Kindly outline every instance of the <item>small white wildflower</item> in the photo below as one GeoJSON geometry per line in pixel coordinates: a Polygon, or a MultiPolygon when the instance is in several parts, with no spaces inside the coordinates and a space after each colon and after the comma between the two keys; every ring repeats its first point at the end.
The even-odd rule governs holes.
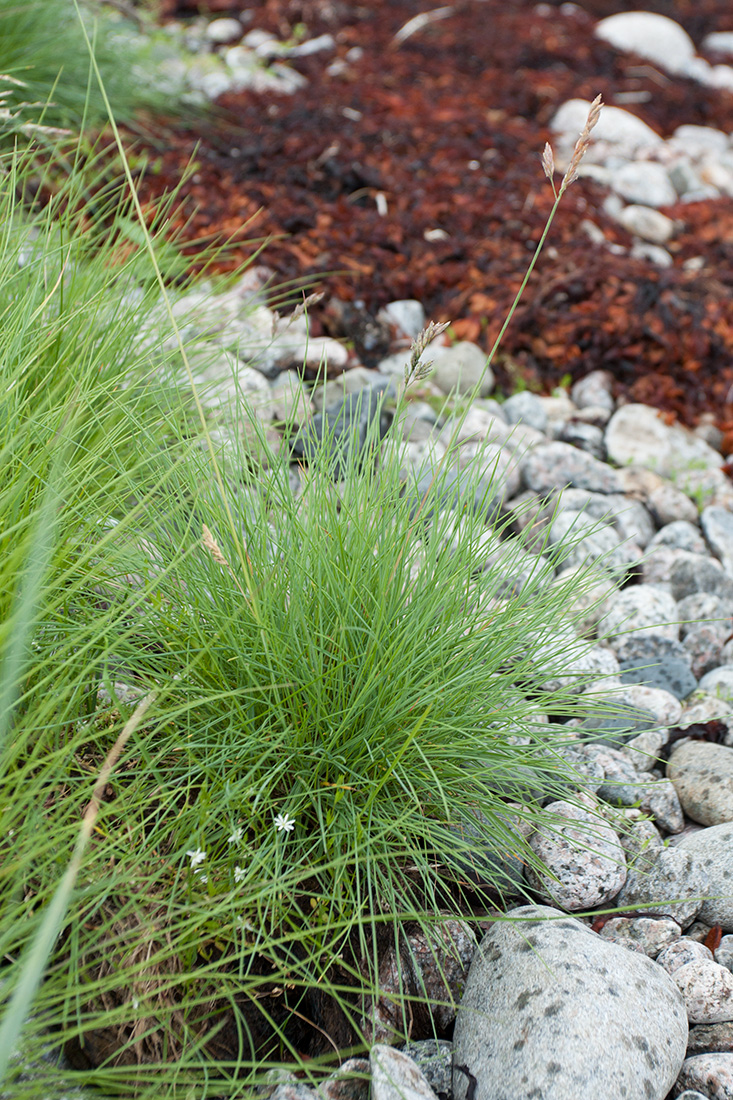
{"type": "Polygon", "coordinates": [[[186,854],[190,859],[190,863],[192,868],[196,867],[206,859],[206,852],[199,848],[192,850],[187,850],[186,854]]]}
{"type": "Polygon", "coordinates": [[[208,877],[206,874],[202,874],[198,873],[198,881],[202,884],[206,884],[208,881],[208,877]]]}
{"type": "Polygon", "coordinates": [[[132,1003],[133,1009],[137,1010],[139,1007],[139,1002],[138,998],[133,998],[132,1003]]]}
{"type": "Polygon", "coordinates": [[[236,827],[228,838],[227,843],[230,844],[238,843],[242,840],[243,834],[243,827],[239,826],[241,827],[236,827]]]}
{"type": "Polygon", "coordinates": [[[291,832],[295,827],[295,819],[291,819],[287,813],[283,814],[278,814],[275,818],[275,825],[278,832],[282,831],[291,832]]]}
{"type": "Polygon", "coordinates": [[[234,877],[235,883],[240,883],[245,877],[246,873],[244,869],[238,866],[235,866],[234,873],[234,877]]]}

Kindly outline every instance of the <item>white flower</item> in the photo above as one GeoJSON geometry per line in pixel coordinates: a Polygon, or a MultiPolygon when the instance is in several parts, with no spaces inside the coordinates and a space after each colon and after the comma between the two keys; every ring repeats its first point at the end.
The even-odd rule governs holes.
{"type": "Polygon", "coordinates": [[[242,840],[243,834],[243,827],[239,826],[234,829],[232,833],[228,838],[227,843],[229,844],[238,843],[242,840]]]}
{"type": "Polygon", "coordinates": [[[234,877],[235,883],[240,883],[245,877],[246,873],[244,869],[238,866],[235,866],[234,873],[234,877]]]}
{"type": "Polygon", "coordinates": [[[186,854],[190,859],[190,864],[193,869],[206,859],[206,852],[199,848],[192,850],[187,850],[186,854]]]}
{"type": "Polygon", "coordinates": [[[203,884],[206,884],[208,881],[208,877],[206,874],[202,874],[198,873],[198,881],[203,884]]]}
{"type": "Polygon", "coordinates": [[[287,813],[283,814],[278,814],[275,818],[275,825],[278,832],[282,831],[291,832],[295,827],[295,819],[291,819],[287,813]]]}

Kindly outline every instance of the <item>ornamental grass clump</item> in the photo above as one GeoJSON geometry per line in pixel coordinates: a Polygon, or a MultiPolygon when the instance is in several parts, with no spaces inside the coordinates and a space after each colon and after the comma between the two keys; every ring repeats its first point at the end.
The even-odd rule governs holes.
{"type": "MultiPolygon", "coordinates": [[[[0,1048],[29,1011],[23,1048],[36,1076],[10,1066],[7,1083],[14,1097],[35,1096],[80,1080],[111,1097],[248,1097],[270,1069],[290,1065],[314,1083],[375,1040],[446,1034],[457,995],[444,981],[430,987],[414,960],[418,945],[443,979],[461,963],[470,922],[526,895],[525,869],[544,870],[527,839],[532,829],[557,827],[544,805],[554,797],[576,798],[585,785],[564,754],[577,741],[559,722],[586,716],[598,706],[583,692],[593,675],[579,671],[588,646],[569,611],[595,570],[556,578],[574,543],[539,546],[512,534],[500,508],[505,476],[487,442],[476,444],[474,462],[461,466],[455,437],[443,455],[405,478],[401,447],[382,444],[391,411],[357,399],[351,420],[322,426],[294,462],[295,425],[287,422],[277,447],[242,396],[229,410],[229,448],[216,457],[207,412],[190,377],[200,432],[160,379],[161,357],[110,325],[106,296],[120,274],[102,262],[88,285],[76,257],[78,224],[33,246],[54,256],[55,267],[33,266],[6,300],[5,338],[15,339],[3,415],[16,479],[2,503],[2,536],[15,555],[3,573],[9,624],[2,637],[2,679],[7,737],[0,746],[3,993],[15,996],[0,1033],[0,1048]],[[400,981],[384,991],[385,962],[392,960],[400,981]],[[42,1060],[63,1048],[68,1064],[42,1060]]],[[[154,284],[166,296],[155,247],[133,192],[154,284]]],[[[433,327],[411,350],[405,384],[415,382],[433,327]]],[[[15,260],[0,269],[18,277],[15,260]]]]}
{"type": "MultiPolygon", "coordinates": [[[[91,69],[84,31],[71,0],[0,0],[0,55],[3,71],[23,82],[22,97],[43,111],[42,123],[48,126],[99,127],[107,123],[106,107],[91,69]]],[[[136,34],[134,8],[123,5],[127,18],[123,19],[109,7],[94,0],[81,0],[81,13],[95,42],[95,55],[118,120],[130,123],[141,108],[169,114],[180,109],[178,104],[146,78],[146,70],[155,72],[157,45],[150,26],[147,35],[136,34]]],[[[145,18],[137,13],[140,22],[145,18]]]]}

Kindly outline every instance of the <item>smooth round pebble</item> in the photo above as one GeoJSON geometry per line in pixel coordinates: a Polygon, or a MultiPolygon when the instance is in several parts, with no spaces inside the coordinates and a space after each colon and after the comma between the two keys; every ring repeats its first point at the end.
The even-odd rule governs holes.
{"type": "Polygon", "coordinates": [[[523,462],[523,477],[526,488],[542,493],[569,485],[595,492],[612,493],[624,491],[618,472],[586,452],[579,450],[568,443],[557,441],[536,446],[523,462]]]}
{"type": "Polygon", "coordinates": [[[733,821],[733,748],[713,743],[689,740],[673,750],[667,766],[667,777],[672,781],[685,813],[694,821],[707,826],[713,826],[733,821]]]}
{"type": "Polygon", "coordinates": [[[702,677],[698,685],[700,689],[721,699],[733,706],[733,664],[725,664],[711,670],[702,677]]]}
{"type": "Polygon", "coordinates": [[[709,1024],[733,1021],[733,973],[713,960],[696,960],[674,970],[672,976],[683,995],[690,1023],[704,1023],[709,1024]]]}
{"type": "Polygon", "coordinates": [[[435,1095],[425,1076],[418,1067],[415,1061],[405,1053],[385,1044],[375,1044],[370,1051],[369,1057],[371,1073],[371,1092],[372,1100],[435,1100],[435,1095]]]}
{"type": "Polygon", "coordinates": [[[658,586],[647,584],[641,584],[624,590],[610,598],[598,625],[599,637],[607,638],[611,644],[616,639],[628,636],[631,630],[635,638],[648,634],[656,634],[675,640],[679,638],[679,628],[676,602],[670,594],[658,586]]]}
{"type": "Polygon", "coordinates": [[[706,1100],[733,1100],[733,1054],[720,1053],[699,1054],[685,1060],[676,1083],[675,1090],[678,1097],[687,1089],[698,1090],[706,1100]]]}
{"type": "Polygon", "coordinates": [[[633,950],[642,952],[652,959],[656,957],[661,950],[678,940],[681,934],[680,926],[670,918],[628,917],[613,917],[604,924],[599,933],[603,938],[633,950]]]}
{"type": "Polygon", "coordinates": [[[541,874],[529,866],[525,873],[529,884],[542,898],[553,902],[570,911],[595,907],[608,901],[618,893],[626,878],[626,855],[613,828],[596,813],[568,802],[556,801],[545,807],[545,813],[555,815],[556,823],[542,827],[529,838],[530,846],[549,871],[549,875],[541,874]]]}
{"type": "Polygon", "coordinates": [[[708,891],[708,878],[704,870],[689,852],[681,851],[681,843],[675,847],[649,847],[628,870],[626,882],[614,900],[614,904],[633,912],[636,908],[640,915],[672,917],[684,930],[700,912],[703,904],[702,899],[708,891]]]}
{"type": "Polygon", "coordinates": [[[693,963],[709,962],[713,960],[712,952],[703,944],[686,936],[679,939],[660,952],[657,958],[657,963],[665,969],[669,974],[673,974],[678,970],[693,963]]]}
{"type": "Polygon", "coordinates": [[[698,830],[680,839],[676,849],[690,856],[695,869],[703,872],[709,879],[706,887],[701,893],[707,897],[699,911],[699,919],[711,926],[720,925],[724,933],[733,933],[733,824],[727,823],[698,830]]]}

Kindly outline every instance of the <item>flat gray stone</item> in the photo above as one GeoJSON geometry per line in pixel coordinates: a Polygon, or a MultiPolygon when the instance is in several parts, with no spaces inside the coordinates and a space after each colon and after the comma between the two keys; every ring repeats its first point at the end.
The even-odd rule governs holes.
{"type": "Polygon", "coordinates": [[[708,884],[703,893],[707,898],[699,912],[699,919],[711,926],[719,924],[725,933],[733,933],[733,824],[727,823],[701,829],[682,838],[676,848],[691,857],[695,867],[708,876],[708,884]]]}
{"type": "Polygon", "coordinates": [[[698,685],[691,669],[691,656],[682,643],[662,635],[649,634],[639,637],[632,633],[616,642],[615,650],[619,663],[621,679],[623,683],[643,684],[670,692],[679,699],[685,699],[698,685]]]}
{"type": "Polygon", "coordinates": [[[683,550],[691,553],[707,555],[708,549],[698,527],[686,520],[674,520],[661,527],[648,543],[647,550],[651,552],[662,546],[672,549],[683,550]]]}
{"type": "Polygon", "coordinates": [[[579,420],[570,420],[562,427],[557,436],[559,440],[566,442],[602,461],[606,458],[603,429],[599,426],[579,420]]]}
{"type": "MultiPolygon", "coordinates": [[[[624,706],[614,696],[613,703],[617,712],[610,710],[606,712],[593,713],[582,720],[582,728],[593,735],[593,741],[614,747],[619,747],[636,738],[643,733],[654,728],[657,723],[653,714],[647,709],[630,706],[624,706]]],[[[609,706],[613,704],[609,699],[609,706]]]]}
{"type": "Polygon", "coordinates": [[[478,383],[478,396],[485,397],[491,393],[494,387],[494,374],[488,365],[486,353],[477,345],[463,340],[443,350],[439,348],[430,350],[435,356],[431,375],[431,379],[446,395],[456,391],[461,396],[470,395],[478,383]]]}
{"type": "Polygon", "coordinates": [[[571,397],[576,406],[580,409],[601,407],[611,414],[615,408],[615,402],[612,395],[613,383],[613,376],[609,371],[597,370],[590,373],[575,383],[571,389],[571,397]]]}
{"type": "Polygon", "coordinates": [[[733,632],[733,602],[725,600],[712,593],[700,592],[684,598],[678,601],[678,608],[681,624],[680,632],[683,639],[689,629],[694,629],[702,623],[720,623],[728,629],[728,633],[733,632]]]}
{"type": "Polygon", "coordinates": [[[618,217],[619,222],[631,233],[636,235],[649,242],[660,245],[666,244],[673,236],[675,232],[675,224],[673,220],[652,207],[632,204],[623,208],[618,217]]]}
{"type": "Polygon", "coordinates": [[[671,18],[647,11],[626,11],[607,17],[596,24],[594,34],[620,50],[629,51],[656,64],[664,71],[672,73],[682,73],[686,71],[688,62],[696,55],[695,45],[684,29],[671,18]]]}
{"type": "MultiPolygon", "coordinates": [[[[605,443],[609,458],[620,466],[633,464],[648,468],[663,477],[674,478],[692,468],[718,468],[721,464],[721,455],[681,425],[668,425],[657,410],[641,404],[628,404],[617,409],[608,424],[605,435],[605,443]]],[[[649,164],[644,167],[660,169],[666,178],[666,172],[662,166],[649,164]]],[[[639,166],[627,166],[622,172],[639,166]]],[[[673,187],[666,180],[671,192],[673,187]]]]}
{"type": "MultiPolygon", "coordinates": [[[[595,139],[617,145],[625,152],[630,154],[640,148],[659,145],[663,139],[655,131],[634,114],[621,108],[605,105],[593,133],[595,139]]],[[[576,98],[564,102],[554,115],[550,123],[550,128],[569,140],[571,149],[586,122],[591,105],[590,101],[576,98]]]]}
{"type": "Polygon", "coordinates": [[[426,324],[426,315],[422,303],[414,299],[401,299],[388,302],[377,314],[377,320],[385,323],[397,329],[398,333],[412,340],[422,331],[426,324]]]}
{"type": "Polygon", "coordinates": [[[549,443],[539,444],[524,459],[522,467],[523,478],[526,487],[542,494],[566,485],[602,493],[618,493],[623,491],[618,472],[589,454],[563,442],[554,441],[549,443]]]}
{"type": "MultiPolygon", "coordinates": [[[[729,706],[733,706],[733,664],[724,664],[711,670],[703,675],[699,682],[699,689],[726,702],[729,706]]],[[[725,656],[725,647],[721,653],[725,656]]]]}
{"type": "Polygon", "coordinates": [[[667,777],[672,781],[685,813],[694,821],[707,826],[713,826],[733,821],[733,749],[719,744],[691,740],[676,747],[673,751],[667,766],[667,777]]]}
{"type": "Polygon", "coordinates": [[[505,418],[510,425],[522,422],[544,433],[547,429],[548,421],[547,413],[540,398],[529,391],[523,391],[509,397],[504,403],[502,407],[505,418]]]}
{"type": "Polygon", "coordinates": [[[688,1028],[683,999],[671,977],[648,958],[603,940],[582,923],[546,906],[528,906],[510,911],[508,919],[497,921],[483,940],[472,965],[454,1032],[453,1100],[542,1097],[550,1100],[603,1100],[623,1096],[653,1100],[663,1100],[674,1083],[685,1056],[688,1028]]]}
{"type": "Polygon", "coordinates": [[[688,1056],[707,1052],[733,1053],[733,1021],[708,1025],[697,1025],[689,1030],[687,1051],[688,1056]]]}
{"type": "Polygon", "coordinates": [[[717,560],[703,555],[678,551],[669,573],[669,580],[673,597],[679,601],[694,594],[701,593],[710,593],[726,600],[733,599],[733,578],[729,577],[717,560]]]}
{"type": "Polygon", "coordinates": [[[676,191],[664,166],[658,163],[649,161],[645,162],[632,162],[622,165],[613,172],[610,182],[612,189],[632,204],[639,204],[655,208],[674,204],[677,200],[676,191]]]}
{"type": "Polygon", "coordinates": [[[603,494],[577,488],[567,488],[558,496],[558,509],[582,512],[588,516],[612,525],[622,540],[632,542],[640,548],[646,547],[655,535],[655,528],[649,512],[640,502],[632,500],[621,494],[603,494]]]}
{"type": "MultiPolygon", "coordinates": [[[[677,127],[669,140],[669,144],[679,147],[686,155],[697,158],[708,153],[722,154],[730,148],[729,136],[724,132],[712,127],[689,124],[684,124],[677,127]]],[[[705,43],[709,48],[715,48],[709,40],[716,39],[716,34],[706,36],[705,43]]]]}
{"type": "Polygon", "coordinates": [[[698,512],[696,504],[686,496],[683,492],[670,482],[666,481],[650,490],[646,500],[646,505],[658,526],[662,527],[678,519],[692,523],[697,522],[698,512]]]}
{"type": "Polygon", "coordinates": [[[618,534],[613,527],[592,518],[583,512],[564,510],[555,517],[549,529],[549,540],[553,545],[562,544],[566,547],[563,563],[565,568],[578,568],[596,562],[614,575],[622,573],[640,558],[639,549],[628,543],[622,544],[618,534]]]}

